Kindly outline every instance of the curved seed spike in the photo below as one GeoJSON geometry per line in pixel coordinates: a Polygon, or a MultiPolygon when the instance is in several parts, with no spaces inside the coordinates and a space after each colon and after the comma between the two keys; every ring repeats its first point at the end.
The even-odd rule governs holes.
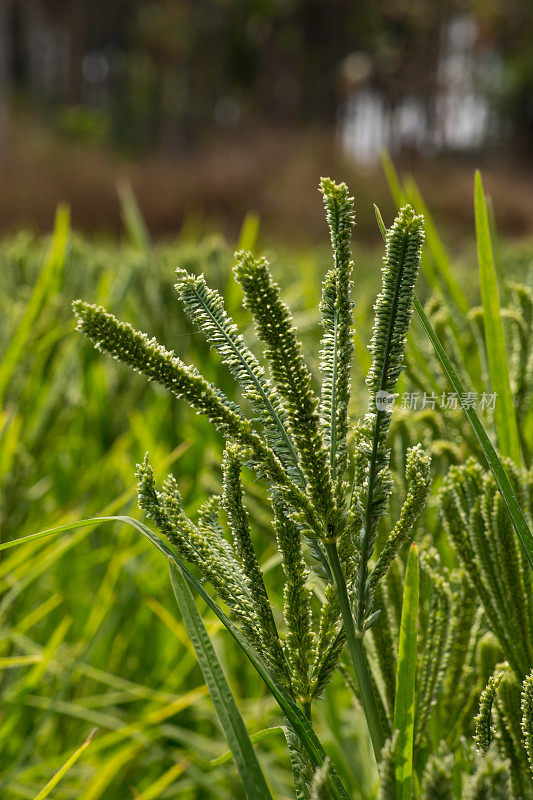
{"type": "Polygon", "coordinates": [[[245,576],[245,581],[253,601],[264,652],[268,654],[268,662],[276,674],[284,677],[286,683],[290,684],[290,678],[269,599],[266,590],[261,569],[259,565],[250,534],[247,511],[243,503],[242,485],[240,480],[241,464],[236,447],[228,446],[223,455],[223,488],[222,503],[228,517],[229,526],[232,533],[236,555],[239,559],[245,576]]]}
{"type": "Polygon", "coordinates": [[[251,253],[240,252],[236,254],[235,276],[243,288],[245,296],[245,303],[253,315],[259,337],[267,347],[265,354],[269,362],[272,380],[283,400],[289,422],[290,431],[298,450],[300,463],[309,486],[309,493],[315,507],[325,522],[328,531],[334,528],[336,516],[333,490],[326,451],[323,444],[317,411],[317,401],[311,387],[311,375],[303,357],[289,309],[281,300],[279,287],[273,280],[265,259],[255,259],[251,253]]]}
{"type": "Polygon", "coordinates": [[[331,800],[331,794],[329,788],[329,760],[326,760],[320,769],[316,770],[313,776],[311,787],[311,800],[331,800]]]}
{"type": "Polygon", "coordinates": [[[203,275],[195,276],[188,273],[184,270],[178,268],[175,288],[187,313],[196,326],[202,330],[211,346],[218,352],[223,362],[240,385],[246,398],[250,400],[259,422],[263,425],[269,443],[287,469],[292,478],[302,485],[305,483],[298,461],[297,453],[287,431],[287,421],[280,397],[265,375],[263,368],[245,343],[236,326],[226,312],[223,299],[217,291],[209,288],[203,275]]]}
{"type": "Polygon", "coordinates": [[[503,677],[504,672],[500,671],[490,678],[487,685],[480,696],[478,713],[475,718],[475,734],[474,736],[477,748],[482,753],[488,752],[490,746],[493,738],[492,710],[498,686],[503,677]]]}
{"type": "Polygon", "coordinates": [[[196,526],[185,516],[175,481],[167,478],[161,492],[157,491],[152,468],[145,456],[144,463],[137,465],[138,497],[139,506],[177,549],[183,557],[198,568],[203,578],[211,584],[241,622],[253,642],[260,644],[257,618],[250,594],[246,586],[244,576],[228,549],[222,545],[220,532],[212,527],[204,528],[196,526]]]}
{"type": "Polygon", "coordinates": [[[370,394],[369,408],[362,431],[363,439],[357,444],[368,460],[363,486],[356,487],[364,513],[360,544],[360,563],[357,595],[357,628],[362,631],[367,614],[366,599],[368,562],[372,555],[375,541],[378,520],[385,513],[391,489],[390,478],[388,474],[389,452],[385,446],[390,424],[390,400],[402,369],[406,338],[413,310],[414,287],[418,276],[424,234],[422,217],[416,215],[410,206],[405,206],[399,213],[394,223],[387,233],[386,248],[382,270],[382,288],[375,305],[375,320],[370,348],[373,358],[367,381],[370,394]]]}
{"type": "Polygon", "coordinates": [[[456,700],[457,696],[457,687],[464,683],[464,677],[468,668],[468,656],[475,647],[475,639],[473,635],[474,622],[476,611],[479,607],[479,601],[476,592],[463,570],[459,575],[459,586],[453,586],[449,641],[449,655],[442,701],[445,719],[451,723],[457,712],[456,700]]]}
{"type": "MultiPolygon", "coordinates": [[[[293,777],[296,800],[310,800],[310,787],[313,776],[313,766],[307,753],[304,749],[298,737],[288,722],[284,729],[284,731],[289,751],[291,766],[293,777]]],[[[327,758],[323,763],[327,763],[327,758]]]]}
{"type": "Polygon", "coordinates": [[[497,693],[497,703],[500,714],[504,716],[506,725],[513,740],[517,752],[522,748],[521,713],[521,699],[522,685],[512,671],[507,670],[504,675],[498,686],[497,693]]]}
{"type": "Polygon", "coordinates": [[[354,347],[352,331],[353,324],[352,303],[350,297],[352,264],[350,242],[355,218],[353,197],[349,196],[346,184],[336,184],[329,179],[323,178],[320,185],[329,226],[334,257],[334,268],[325,278],[320,309],[324,331],[320,356],[322,380],[320,410],[324,441],[329,451],[331,475],[335,483],[338,506],[344,506],[343,478],[347,465],[348,406],[350,397],[350,374],[354,347]]]}
{"type": "Polygon", "coordinates": [[[260,477],[264,477],[302,517],[315,536],[322,536],[322,526],[303,491],[294,484],[269,446],[253,431],[250,423],[243,415],[238,406],[231,402],[217,389],[207,382],[195,367],[186,365],[171,351],[167,350],[154,339],[150,339],[127,323],[120,322],[103,308],[77,300],[72,304],[78,320],[78,329],[90,339],[98,350],[105,352],[161,385],[178,397],[187,401],[196,412],[205,415],[225,437],[241,445],[243,456],[260,477]]]}
{"type": "Polygon", "coordinates": [[[385,582],[377,586],[375,597],[376,603],[380,610],[379,618],[372,627],[371,632],[376,651],[377,660],[384,686],[384,693],[387,704],[388,716],[391,721],[394,713],[396,682],[397,660],[397,651],[396,642],[393,637],[391,619],[391,610],[385,582]]]}
{"type": "Polygon", "coordinates": [[[333,586],[331,583],[326,586],[324,603],[322,604],[316,649],[317,657],[314,665],[311,684],[313,697],[319,697],[327,684],[336,665],[345,642],[345,636],[339,624],[340,618],[340,611],[337,596],[333,586]]]}
{"type": "Polygon", "coordinates": [[[424,239],[423,224],[423,216],[415,214],[411,206],[408,205],[401,209],[391,228],[387,232],[386,249],[382,271],[382,290],[375,304],[375,318],[370,350],[374,358],[366,381],[370,391],[370,411],[375,413],[378,409],[376,405],[376,395],[378,391],[393,392],[397,379],[403,367],[403,353],[413,309],[413,293],[419,270],[422,244],[424,239]]]}
{"type": "Polygon", "coordinates": [[[431,488],[430,471],[431,460],[429,455],[425,453],[420,444],[408,449],[406,459],[406,477],[408,489],[406,498],[398,519],[384,546],[368,579],[368,591],[372,592],[386,574],[392,562],[403,545],[409,540],[411,532],[427,500],[431,488]]]}
{"type": "MultiPolygon", "coordinates": [[[[521,652],[521,659],[524,666],[533,663],[531,620],[528,613],[531,599],[529,595],[532,587],[532,575],[525,562],[523,551],[516,537],[512,523],[500,493],[496,491],[494,477],[490,474],[489,478],[490,484],[494,486],[494,496],[490,507],[486,506],[486,516],[487,528],[499,544],[500,559],[499,564],[499,577],[503,585],[503,591],[509,602],[508,621],[517,632],[517,637],[521,652]]],[[[515,494],[525,512],[527,513],[527,498],[522,481],[522,473],[510,459],[504,459],[504,464],[515,494]]]]}
{"type": "Polygon", "coordinates": [[[426,729],[432,711],[439,698],[446,669],[449,650],[449,629],[451,600],[449,587],[440,575],[435,574],[432,569],[427,569],[433,584],[433,588],[426,630],[424,649],[420,671],[417,681],[417,702],[415,732],[415,747],[419,746],[426,729]]]}
{"type": "Polygon", "coordinates": [[[381,757],[379,767],[380,786],[379,791],[379,800],[396,800],[397,795],[396,780],[396,768],[398,732],[396,730],[392,737],[387,739],[381,753],[381,757]]]}
{"type": "Polygon", "coordinates": [[[284,647],[287,660],[291,668],[291,676],[293,687],[303,706],[311,702],[310,669],[315,657],[315,641],[312,629],[311,590],[307,583],[307,569],[303,558],[300,532],[292,520],[288,517],[283,508],[274,502],[274,525],[278,545],[282,558],[282,564],[285,575],[284,600],[284,614],[288,632],[284,647]]]}
{"type": "Polygon", "coordinates": [[[522,687],[521,703],[522,717],[522,731],[524,739],[524,743],[529,763],[530,768],[533,774],[533,670],[525,680],[522,687]]]}
{"type": "MultiPolygon", "coordinates": [[[[146,453],[142,464],[138,464],[136,469],[138,505],[163,533],[178,549],[184,558],[200,567],[203,567],[203,560],[195,547],[191,546],[190,537],[184,537],[176,524],[181,517],[181,499],[179,492],[175,491],[172,496],[174,514],[170,514],[168,509],[164,508],[160,494],[157,490],[153,470],[148,460],[148,453],[146,453]]],[[[188,525],[189,521],[184,519],[184,527],[188,525]]]]}
{"type": "Polygon", "coordinates": [[[521,692],[523,687],[514,673],[508,669],[499,684],[496,695],[496,706],[497,710],[500,746],[508,761],[512,788],[516,796],[525,800],[530,800],[533,796],[533,783],[527,761],[522,734],[521,692]]]}
{"type": "Polygon", "coordinates": [[[491,551],[492,544],[488,539],[480,506],[483,489],[483,469],[473,459],[469,459],[463,466],[451,468],[443,483],[439,496],[440,506],[445,530],[453,544],[469,578],[475,587],[493,631],[499,640],[509,662],[518,674],[524,675],[523,662],[519,649],[519,644],[510,634],[502,606],[500,585],[498,581],[496,567],[491,551]]]}

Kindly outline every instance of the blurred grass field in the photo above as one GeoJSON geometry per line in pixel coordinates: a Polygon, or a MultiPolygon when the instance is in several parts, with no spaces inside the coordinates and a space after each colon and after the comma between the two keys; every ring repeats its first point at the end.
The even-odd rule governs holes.
{"type": "MultiPolygon", "coordinates": [[[[2,542],[93,515],[124,514],[139,517],[134,494],[134,466],[148,450],[159,475],[172,470],[180,482],[187,512],[195,510],[204,495],[220,490],[221,440],[207,423],[158,388],[98,354],[74,330],[70,302],[78,297],[100,304],[176,351],[185,361],[199,364],[204,374],[233,398],[234,384],[180,311],[172,285],[175,266],[205,273],[209,283],[223,292],[229,309],[251,343],[254,337],[231,276],[232,247],[215,234],[204,235],[192,218],[174,240],[152,245],[127,189],[123,195],[125,231],[122,241],[85,239],[69,231],[68,210],[59,208],[53,238],[22,232],[1,242],[0,393],[0,510],[2,542]]],[[[233,764],[208,765],[227,750],[190,644],[174,603],[164,560],[131,529],[115,524],[89,527],[3,552],[0,559],[0,673],[2,706],[0,714],[0,797],[33,798],[96,726],[97,734],[51,795],[58,800],[125,800],[129,798],[207,800],[244,797],[233,764]]],[[[355,791],[373,785],[368,742],[342,682],[337,676],[319,710],[318,728],[346,783],[355,791]],[[349,750],[339,742],[356,742],[349,750]]],[[[279,247],[271,254],[275,272],[305,334],[304,346],[315,368],[320,280],[329,263],[326,231],[323,249],[305,251],[279,247]]],[[[219,630],[221,625],[208,613],[204,616],[252,733],[278,723],[276,708],[259,680],[219,630]]],[[[371,309],[379,282],[380,253],[356,249],[357,273],[357,368],[354,378],[354,418],[362,407],[371,309]]],[[[277,798],[292,797],[289,766],[281,733],[274,733],[260,744],[259,754],[277,798]]],[[[271,592],[276,592],[278,562],[269,530],[262,488],[250,479],[246,487],[259,524],[257,546],[271,592]]],[[[498,256],[508,278],[530,282],[533,244],[502,242],[498,256]]],[[[424,416],[397,419],[404,440],[431,442],[441,434],[424,416]]],[[[478,303],[474,244],[456,273],[471,305],[478,303]]],[[[256,247],[257,221],[250,215],[243,224],[239,246],[256,247]]],[[[430,503],[423,533],[435,528],[435,513],[430,503]]],[[[428,296],[428,287],[421,283],[420,296],[428,296]]],[[[416,326],[412,336],[423,337],[416,326]]]]}

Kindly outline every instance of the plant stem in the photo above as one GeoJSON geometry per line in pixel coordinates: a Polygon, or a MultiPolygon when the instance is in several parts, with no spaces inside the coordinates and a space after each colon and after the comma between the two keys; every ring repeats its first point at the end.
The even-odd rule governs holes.
{"type": "Polygon", "coordinates": [[[368,479],[368,492],[365,512],[364,525],[364,533],[361,548],[359,582],[357,604],[357,626],[361,630],[365,619],[365,601],[367,581],[370,539],[372,534],[372,513],[376,474],[376,461],[379,442],[379,434],[381,419],[383,412],[378,409],[376,413],[368,479]]]}
{"type": "Polygon", "coordinates": [[[385,740],[385,736],[363,645],[363,635],[361,631],[356,631],[345,579],[335,541],[326,543],[326,548],[333,577],[335,582],[348,648],[354,669],[360,694],[360,698],[369,731],[376,760],[379,761],[385,740]]]}

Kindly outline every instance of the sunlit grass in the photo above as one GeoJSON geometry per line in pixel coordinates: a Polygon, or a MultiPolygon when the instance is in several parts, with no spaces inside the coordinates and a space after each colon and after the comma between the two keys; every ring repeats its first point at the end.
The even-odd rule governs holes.
{"type": "MultiPolygon", "coordinates": [[[[171,591],[165,561],[128,527],[93,525],[52,539],[46,538],[3,552],[0,561],[0,678],[2,694],[0,796],[35,798],[97,726],[98,732],[53,791],[58,800],[125,800],[129,798],[242,798],[234,765],[210,766],[227,749],[171,591]]],[[[179,310],[172,287],[176,265],[198,272],[205,271],[210,283],[226,294],[228,305],[252,346],[255,340],[240,309],[241,298],[227,289],[232,251],[216,236],[199,242],[182,237],[170,244],[147,246],[144,238],[132,234],[123,244],[84,240],[58,227],[54,244],[24,233],[5,241],[0,248],[2,317],[0,321],[0,387],[4,402],[0,420],[0,514],[2,542],[92,515],[139,515],[134,500],[133,467],[148,449],[158,478],[172,469],[179,478],[187,510],[193,512],[204,494],[221,490],[218,464],[222,444],[207,423],[140,378],[104,361],[74,334],[69,302],[80,295],[102,304],[172,346],[187,361],[201,362],[203,372],[232,396],[234,385],[179,310]]],[[[337,677],[317,713],[316,726],[346,785],[366,799],[373,797],[374,776],[359,713],[341,679],[337,677]]],[[[255,673],[236,652],[212,613],[200,608],[252,734],[277,723],[276,708],[255,673]]],[[[287,252],[273,257],[312,360],[317,344],[310,332],[317,320],[319,278],[328,257],[325,253],[287,252]]],[[[368,365],[368,319],[379,258],[363,254],[360,260],[355,315],[360,324],[356,344],[356,397],[368,365]]],[[[399,415],[393,424],[406,445],[420,438],[429,443],[440,423],[441,438],[448,438],[451,424],[457,425],[455,440],[465,453],[469,428],[459,415],[431,425],[422,415],[399,415]]],[[[282,740],[273,735],[257,747],[277,799],[292,797],[290,771],[282,740]]],[[[262,489],[247,479],[270,591],[275,592],[277,569],[262,489]]],[[[427,367],[427,343],[415,327],[412,359],[427,367]]],[[[466,337],[461,355],[471,378],[482,373],[466,337]]],[[[512,269],[526,280],[528,262],[521,251],[512,269]]],[[[457,273],[465,294],[477,302],[477,289],[463,279],[467,273],[457,273]]],[[[425,528],[438,539],[435,515],[430,505],[425,528]]],[[[443,382],[430,367],[428,375],[437,390],[443,382]]],[[[531,413],[521,431],[531,439],[531,413]]],[[[405,390],[416,372],[414,365],[403,380],[405,390]]],[[[393,464],[401,465],[402,453],[393,453],[393,464]]],[[[443,561],[453,561],[443,546],[443,561]]],[[[255,235],[250,222],[246,236],[255,235]]]]}

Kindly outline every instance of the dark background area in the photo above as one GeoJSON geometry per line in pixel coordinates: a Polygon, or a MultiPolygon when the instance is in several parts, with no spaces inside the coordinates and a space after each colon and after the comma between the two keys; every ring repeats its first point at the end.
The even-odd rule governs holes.
{"type": "Polygon", "coordinates": [[[505,234],[524,235],[533,231],[533,205],[529,191],[532,174],[533,112],[533,16],[531,2],[492,0],[266,0],[4,0],[0,5],[1,182],[0,230],[29,225],[48,229],[58,200],[70,202],[76,228],[112,232],[119,228],[118,180],[131,182],[151,231],[156,235],[173,234],[187,218],[203,216],[230,234],[237,231],[248,208],[256,209],[270,234],[299,241],[322,232],[320,204],[316,202],[316,187],[321,173],[347,179],[359,199],[361,236],[374,236],[371,201],[392,209],[379,161],[380,149],[387,148],[402,169],[413,172],[436,215],[459,235],[472,229],[472,168],[481,166],[488,189],[497,197],[498,222],[505,234]]]}

